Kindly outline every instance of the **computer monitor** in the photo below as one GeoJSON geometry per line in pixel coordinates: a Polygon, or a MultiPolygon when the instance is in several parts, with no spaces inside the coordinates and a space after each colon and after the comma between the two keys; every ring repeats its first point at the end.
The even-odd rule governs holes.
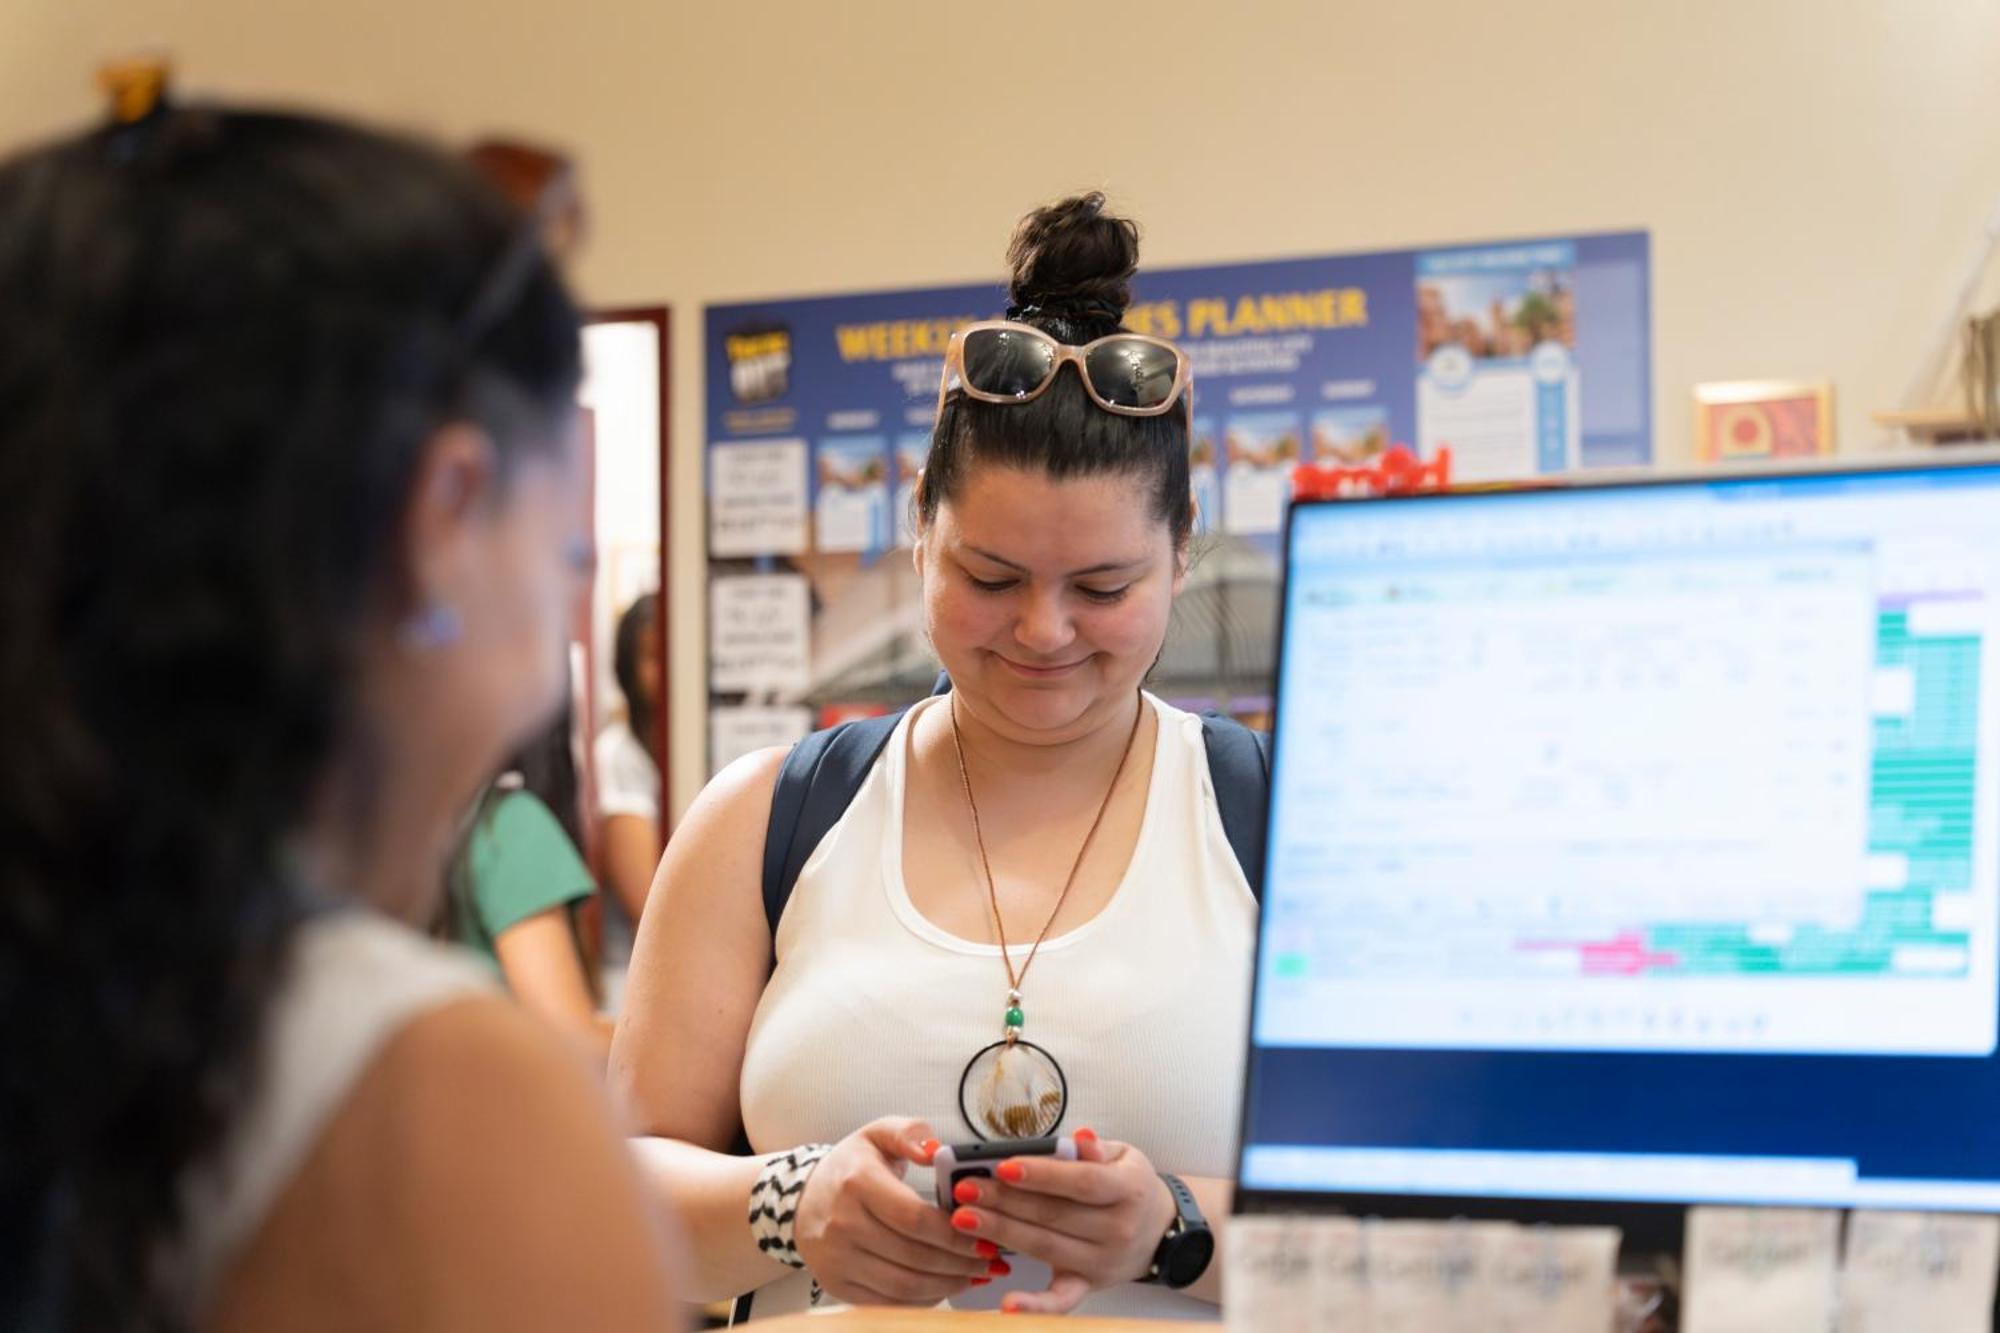
{"type": "Polygon", "coordinates": [[[1241,1141],[1239,1208],[1249,1211],[1333,1206],[1362,1214],[1600,1220],[1676,1239],[1682,1208],[1703,1203],[2000,1211],[2000,1071],[1996,939],[2000,924],[2000,462],[1980,462],[1296,504],[1288,528],[1270,820],[1241,1141]]]}

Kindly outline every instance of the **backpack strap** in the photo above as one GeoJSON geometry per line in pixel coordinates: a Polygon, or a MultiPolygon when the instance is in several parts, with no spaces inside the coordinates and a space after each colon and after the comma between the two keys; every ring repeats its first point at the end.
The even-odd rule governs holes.
{"type": "MultiPolygon", "coordinates": [[[[811,734],[794,745],[783,763],[775,786],[767,825],[762,876],[762,893],[768,925],[774,941],[777,925],[806,860],[845,813],[908,708],[888,715],[854,721],[811,734]]],[[[951,692],[949,675],[941,672],[934,683],[933,696],[951,692]]]]}
{"type": "Polygon", "coordinates": [[[1271,768],[1271,735],[1267,732],[1254,730],[1222,714],[1211,712],[1200,715],[1213,789],[1224,832],[1256,900],[1261,904],[1271,768]]]}
{"type": "Polygon", "coordinates": [[[808,736],[794,745],[783,763],[773,793],[763,857],[762,894],[768,924],[773,935],[805,862],[846,811],[907,709],[886,716],[856,720],[808,736]]]}

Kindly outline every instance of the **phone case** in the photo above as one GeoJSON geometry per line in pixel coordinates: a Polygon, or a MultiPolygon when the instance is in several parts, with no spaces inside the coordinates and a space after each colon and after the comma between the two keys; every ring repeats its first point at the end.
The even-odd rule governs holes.
{"type": "Polygon", "coordinates": [[[1050,1156],[1073,1162],[1077,1156],[1074,1140],[1068,1136],[1031,1139],[995,1141],[942,1146],[934,1156],[935,1196],[939,1207],[948,1211],[957,1207],[952,1192],[958,1180],[974,1177],[991,1177],[993,1164],[1013,1158],[1028,1156],[1050,1156]]]}

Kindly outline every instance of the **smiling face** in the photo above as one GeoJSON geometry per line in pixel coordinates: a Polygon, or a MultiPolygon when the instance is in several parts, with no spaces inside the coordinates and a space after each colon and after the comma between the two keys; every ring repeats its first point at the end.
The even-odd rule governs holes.
{"type": "Polygon", "coordinates": [[[1076,739],[1120,713],[1159,655],[1184,564],[1168,525],[1153,514],[1146,477],[1122,472],[1056,480],[1041,471],[990,465],[973,468],[953,498],[942,500],[916,547],[931,641],[968,713],[1012,739],[1050,744],[1076,739]]]}

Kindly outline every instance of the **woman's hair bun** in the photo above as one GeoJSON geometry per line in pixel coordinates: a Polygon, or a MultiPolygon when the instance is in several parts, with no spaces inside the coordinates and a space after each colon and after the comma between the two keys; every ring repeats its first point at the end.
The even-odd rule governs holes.
{"type": "Polygon", "coordinates": [[[1010,298],[1017,311],[1035,311],[1070,324],[1118,326],[1131,300],[1130,280],[1138,265],[1139,231],[1131,220],[1105,212],[1106,197],[1096,191],[1061,200],[1031,212],[1019,222],[1008,248],[1011,269],[1010,298]]]}

